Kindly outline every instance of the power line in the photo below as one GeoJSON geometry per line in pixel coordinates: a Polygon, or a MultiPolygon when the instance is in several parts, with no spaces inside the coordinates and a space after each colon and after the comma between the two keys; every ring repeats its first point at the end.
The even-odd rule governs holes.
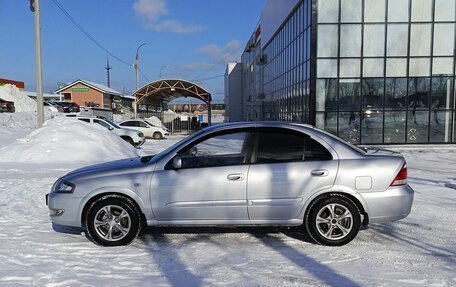
{"type": "Polygon", "coordinates": [[[191,80],[194,82],[201,82],[209,80],[218,78],[226,76],[223,73],[223,75],[219,75],[206,78],[191,80]]]}
{"type": "MultiPolygon", "coordinates": [[[[222,63],[224,63],[227,59],[233,55],[241,49],[242,45],[235,50],[224,58],[208,69],[202,73],[197,76],[196,78],[200,77],[206,73],[210,71],[222,63]]],[[[194,81],[193,79],[192,81],[194,81]]]]}
{"type": "Polygon", "coordinates": [[[148,82],[150,82],[149,78],[147,77],[140,67],[138,67],[138,69],[143,78],[148,82]]]}
{"type": "Polygon", "coordinates": [[[59,0],[52,0],[52,1],[62,12],[77,28],[97,46],[113,58],[121,63],[130,67],[133,65],[121,59],[112,53],[104,47],[92,36],[79,25],[76,21],[58,1],[59,0]]]}

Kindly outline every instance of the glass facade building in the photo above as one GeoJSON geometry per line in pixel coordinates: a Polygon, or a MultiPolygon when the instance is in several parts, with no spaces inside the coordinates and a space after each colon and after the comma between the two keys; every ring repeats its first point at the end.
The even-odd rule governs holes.
{"type": "Polygon", "coordinates": [[[337,135],[354,144],[448,143],[456,142],[455,125],[455,68],[456,0],[311,0],[291,1],[293,5],[285,13],[275,6],[279,1],[269,0],[259,23],[263,33],[258,37],[257,27],[254,49],[245,49],[242,58],[242,92],[249,101],[244,101],[242,109],[246,109],[244,120],[280,120],[309,123],[337,135]]]}

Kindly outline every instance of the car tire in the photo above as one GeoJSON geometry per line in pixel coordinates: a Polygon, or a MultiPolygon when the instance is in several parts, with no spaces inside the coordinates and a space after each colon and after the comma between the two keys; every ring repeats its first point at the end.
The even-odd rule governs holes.
{"type": "Polygon", "coordinates": [[[130,144],[134,147],[135,147],[135,145],[133,139],[129,137],[123,137],[121,138],[130,144]]]}
{"type": "Polygon", "coordinates": [[[345,245],[355,238],[360,228],[361,222],[361,213],[355,203],[346,196],[338,194],[330,194],[322,198],[313,202],[307,210],[304,222],[308,233],[314,241],[322,245],[335,246],[345,245]]]}
{"type": "Polygon", "coordinates": [[[158,140],[162,139],[162,136],[160,132],[156,132],[154,133],[153,134],[153,139],[158,140]]]}
{"type": "Polygon", "coordinates": [[[118,195],[107,195],[93,202],[87,210],[85,224],[88,237],[95,243],[102,246],[121,246],[130,244],[138,235],[142,227],[142,217],[139,209],[133,201],[126,197],[118,195]]]}

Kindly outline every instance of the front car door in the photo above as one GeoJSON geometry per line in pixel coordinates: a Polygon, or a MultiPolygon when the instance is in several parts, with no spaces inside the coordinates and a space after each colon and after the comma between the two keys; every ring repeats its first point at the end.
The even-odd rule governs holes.
{"type": "Polygon", "coordinates": [[[321,189],[333,186],[338,168],[338,160],[321,144],[316,140],[301,132],[283,128],[259,128],[256,134],[256,147],[249,172],[248,183],[248,211],[251,220],[288,220],[297,219],[308,196],[321,189]]]}
{"type": "Polygon", "coordinates": [[[218,132],[202,138],[197,139],[178,151],[175,157],[181,157],[181,168],[173,170],[172,163],[175,158],[167,159],[167,164],[161,163],[156,166],[165,166],[162,168],[158,167],[154,172],[151,181],[151,203],[154,215],[161,222],[171,221],[186,224],[210,224],[211,220],[215,223],[231,222],[235,220],[248,220],[246,196],[247,175],[252,144],[252,132],[246,128],[241,130],[218,132]]]}

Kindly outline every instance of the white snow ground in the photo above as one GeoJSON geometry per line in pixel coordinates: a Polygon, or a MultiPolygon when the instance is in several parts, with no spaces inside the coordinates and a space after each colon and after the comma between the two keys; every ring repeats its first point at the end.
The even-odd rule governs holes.
{"type": "MultiPolygon", "coordinates": [[[[369,229],[360,231],[356,239],[346,246],[333,248],[316,245],[296,228],[152,228],[128,247],[103,248],[95,245],[78,232],[70,233],[55,232],[52,228],[44,198],[49,191],[54,181],[69,170],[53,164],[0,163],[0,286],[30,285],[47,286],[265,286],[456,286],[456,230],[455,226],[456,190],[444,186],[456,180],[456,145],[442,146],[414,146],[388,147],[402,152],[408,160],[409,182],[416,192],[415,201],[411,214],[406,219],[391,223],[372,225],[369,229]]],[[[143,148],[144,152],[153,154],[175,142],[180,138],[170,137],[161,141],[148,140],[143,148]]],[[[0,139],[4,134],[5,128],[0,128],[0,139]]]]}

